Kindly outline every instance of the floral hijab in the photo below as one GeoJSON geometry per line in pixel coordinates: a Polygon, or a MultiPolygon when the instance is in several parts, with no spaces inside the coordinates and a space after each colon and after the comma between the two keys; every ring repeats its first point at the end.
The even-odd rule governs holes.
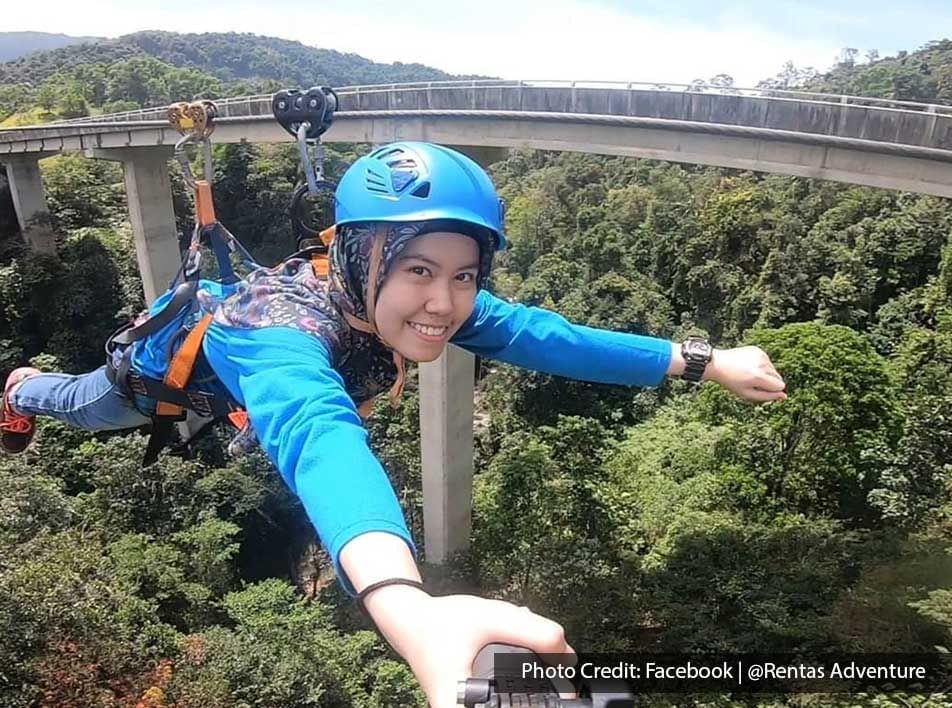
{"type": "Polygon", "coordinates": [[[376,300],[385,279],[396,260],[415,237],[438,231],[464,233],[476,239],[480,246],[480,264],[477,287],[481,289],[489,275],[495,248],[494,235],[487,229],[463,228],[459,222],[427,221],[403,223],[364,223],[343,225],[337,231],[330,246],[328,278],[318,278],[310,261],[302,258],[292,258],[274,267],[257,269],[239,282],[234,293],[220,302],[211,300],[206,292],[202,308],[213,313],[215,322],[233,327],[254,328],[286,325],[318,336],[330,352],[331,362],[344,379],[347,391],[365,418],[369,413],[371,400],[389,386],[391,404],[395,406],[402,392],[405,375],[404,358],[381,339],[373,322],[376,300]]]}

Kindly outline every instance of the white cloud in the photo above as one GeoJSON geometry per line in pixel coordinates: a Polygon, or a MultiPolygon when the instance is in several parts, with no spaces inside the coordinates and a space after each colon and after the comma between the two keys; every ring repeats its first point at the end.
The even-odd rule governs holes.
{"type": "Polygon", "coordinates": [[[799,65],[827,69],[844,43],[835,38],[799,38],[785,34],[784,28],[767,28],[744,16],[724,16],[710,26],[655,18],[647,19],[577,0],[555,0],[547,5],[489,0],[452,7],[453,20],[426,12],[426,2],[382,3],[373,8],[328,9],[325,2],[294,11],[242,0],[220,8],[208,2],[188,5],[171,2],[132,9],[126,0],[99,0],[94,3],[71,3],[47,0],[42,19],[28,3],[16,3],[4,10],[0,30],[31,30],[112,36],[143,29],[159,29],[182,32],[238,31],[295,39],[306,44],[355,53],[376,61],[420,62],[452,73],[475,73],[509,78],[687,82],[721,73],[731,74],[739,85],[749,86],[776,73],[788,59],[799,65]]]}

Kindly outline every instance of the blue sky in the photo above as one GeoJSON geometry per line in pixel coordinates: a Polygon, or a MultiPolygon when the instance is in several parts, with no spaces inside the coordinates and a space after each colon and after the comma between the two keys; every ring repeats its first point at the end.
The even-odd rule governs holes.
{"type": "Polygon", "coordinates": [[[843,47],[878,50],[883,57],[900,49],[913,50],[932,39],[952,38],[952,0],[911,0],[901,7],[897,0],[848,0],[841,2],[774,0],[720,2],[696,0],[544,0],[482,0],[464,3],[442,0],[326,0],[304,3],[287,0],[204,0],[200,2],[144,0],[137,8],[128,0],[45,0],[39,15],[31,3],[7,3],[0,15],[0,30],[35,30],[81,35],[115,36],[145,28],[185,32],[236,31],[278,36],[316,46],[352,52],[377,61],[421,62],[453,73],[476,73],[507,78],[686,82],[727,72],[743,87],[778,73],[786,60],[823,70],[831,65],[843,47]]]}
{"type": "Polygon", "coordinates": [[[932,39],[952,36],[952,4],[947,0],[913,0],[907,3],[878,0],[855,0],[828,2],[813,0],[766,0],[759,2],[706,2],[702,0],[682,0],[675,2],[656,0],[633,2],[622,0],[596,0],[598,4],[624,12],[638,13],[644,16],[666,18],[670,21],[694,21],[716,24],[734,19],[744,19],[773,28],[782,28],[791,35],[800,37],[823,36],[839,39],[846,46],[860,46],[864,49],[878,48],[884,54],[883,50],[913,49],[932,39]]]}

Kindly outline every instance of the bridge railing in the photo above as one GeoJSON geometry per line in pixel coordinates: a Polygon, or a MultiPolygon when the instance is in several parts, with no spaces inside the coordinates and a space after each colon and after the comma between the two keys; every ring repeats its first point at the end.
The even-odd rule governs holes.
{"type": "MultiPolygon", "coordinates": [[[[952,106],[939,103],[927,103],[786,89],[759,87],[752,88],[715,85],[696,82],[689,84],[658,82],[584,81],[548,80],[539,79],[522,80],[477,79],[379,84],[340,87],[335,89],[340,95],[427,90],[445,90],[465,88],[566,88],[663,91],[772,98],[929,113],[952,115],[952,106]]],[[[58,121],[42,124],[46,126],[164,120],[165,106],[58,121]]],[[[266,113],[270,108],[271,93],[213,100],[228,114],[227,106],[249,105],[249,114],[266,113]]]]}

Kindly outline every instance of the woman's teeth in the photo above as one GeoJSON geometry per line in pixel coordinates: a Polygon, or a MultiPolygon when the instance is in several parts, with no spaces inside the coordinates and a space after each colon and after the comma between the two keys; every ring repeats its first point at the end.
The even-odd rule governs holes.
{"type": "Polygon", "coordinates": [[[446,326],[440,327],[434,327],[421,325],[413,322],[409,322],[409,325],[423,334],[429,336],[441,336],[446,332],[447,328],[446,326]]]}

